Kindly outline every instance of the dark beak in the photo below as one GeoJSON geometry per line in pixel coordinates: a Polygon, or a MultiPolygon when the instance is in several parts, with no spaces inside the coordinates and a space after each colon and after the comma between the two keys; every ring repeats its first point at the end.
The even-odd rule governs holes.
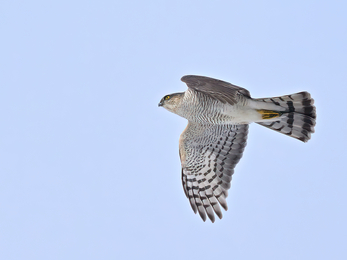
{"type": "Polygon", "coordinates": [[[163,105],[163,101],[160,101],[159,105],[158,103],[158,107],[164,106],[163,105]]]}

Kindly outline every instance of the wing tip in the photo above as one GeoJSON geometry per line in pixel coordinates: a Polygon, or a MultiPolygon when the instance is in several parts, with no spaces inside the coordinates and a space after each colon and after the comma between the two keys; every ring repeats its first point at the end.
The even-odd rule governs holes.
{"type": "Polygon", "coordinates": [[[181,76],[181,81],[187,84],[188,86],[188,84],[191,85],[197,85],[198,83],[198,78],[204,78],[203,76],[191,75],[186,75],[182,77],[181,76]]]}
{"type": "Polygon", "coordinates": [[[193,77],[202,77],[204,76],[194,75],[185,75],[181,77],[182,82],[184,80],[182,79],[193,77]]]}

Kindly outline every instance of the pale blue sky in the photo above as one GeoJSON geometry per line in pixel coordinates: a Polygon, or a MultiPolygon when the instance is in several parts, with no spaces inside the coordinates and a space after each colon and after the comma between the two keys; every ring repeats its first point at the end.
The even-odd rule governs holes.
{"type": "Polygon", "coordinates": [[[347,180],[346,171],[347,120],[345,114],[347,87],[347,30],[346,1],[182,1],[4,1],[0,2],[1,57],[0,64],[0,260],[57,259],[233,259],[238,260],[347,259],[347,180]],[[317,115],[316,132],[306,144],[257,125],[251,125],[248,142],[244,156],[236,168],[228,200],[229,209],[217,223],[204,222],[192,211],[181,186],[178,139],[187,121],[156,106],[165,94],[186,90],[186,86],[179,79],[186,74],[204,75],[221,79],[248,89],[253,97],[270,97],[308,90],[316,101],[317,115]]]}

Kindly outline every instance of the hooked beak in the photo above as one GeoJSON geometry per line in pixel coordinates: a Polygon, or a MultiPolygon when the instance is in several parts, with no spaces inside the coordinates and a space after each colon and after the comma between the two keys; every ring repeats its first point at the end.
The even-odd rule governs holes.
{"type": "Polygon", "coordinates": [[[163,101],[160,101],[159,105],[158,103],[158,107],[164,106],[163,105],[163,101]]]}

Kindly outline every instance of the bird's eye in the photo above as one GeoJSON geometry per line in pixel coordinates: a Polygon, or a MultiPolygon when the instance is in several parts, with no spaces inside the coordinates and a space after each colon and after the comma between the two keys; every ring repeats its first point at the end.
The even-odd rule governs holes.
{"type": "Polygon", "coordinates": [[[168,95],[164,97],[164,100],[166,100],[170,99],[170,96],[168,95]]]}

